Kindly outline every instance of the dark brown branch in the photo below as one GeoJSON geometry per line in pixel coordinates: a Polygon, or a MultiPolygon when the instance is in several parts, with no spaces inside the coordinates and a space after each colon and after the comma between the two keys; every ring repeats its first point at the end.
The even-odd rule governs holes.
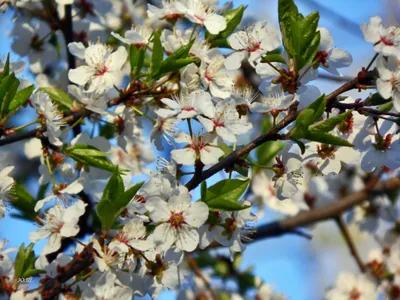
{"type": "Polygon", "coordinates": [[[328,206],[323,207],[311,210],[312,211],[303,212],[295,216],[284,219],[284,220],[272,222],[258,227],[255,233],[252,237],[253,241],[256,241],[271,237],[275,237],[290,233],[302,226],[310,225],[320,221],[322,221],[330,219],[340,215],[344,212],[356,205],[361,204],[364,200],[368,200],[372,199],[372,195],[379,194],[400,189],[400,178],[396,177],[379,183],[372,189],[367,188],[361,191],[352,193],[338,201],[328,206]]]}
{"type": "Polygon", "coordinates": [[[75,255],[72,261],[66,265],[62,267],[58,266],[57,272],[57,276],[53,278],[47,277],[41,280],[42,285],[39,289],[43,299],[45,300],[52,299],[58,299],[58,297],[63,291],[63,284],[73,277],[86,270],[91,266],[94,260],[94,252],[93,245],[94,244],[90,243],[83,249],[81,253],[75,255]]]}

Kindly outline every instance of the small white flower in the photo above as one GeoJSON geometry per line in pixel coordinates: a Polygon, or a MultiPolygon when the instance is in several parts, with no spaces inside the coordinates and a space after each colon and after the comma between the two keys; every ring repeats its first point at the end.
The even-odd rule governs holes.
{"type": "Polygon", "coordinates": [[[226,98],[224,97],[229,97],[234,82],[231,76],[227,72],[223,70],[224,64],[224,58],[221,54],[217,54],[211,56],[210,60],[202,59],[200,68],[201,82],[205,89],[209,89],[211,94],[215,97],[226,98]]]}
{"type": "Polygon", "coordinates": [[[392,98],[394,108],[400,113],[400,64],[398,60],[400,57],[397,59],[391,55],[387,60],[381,56],[378,60],[377,68],[379,73],[379,77],[376,82],[378,91],[383,98],[387,99],[392,98]]]}
{"type": "Polygon", "coordinates": [[[335,75],[342,75],[336,69],[350,66],[352,62],[352,56],[347,51],[337,48],[333,46],[333,39],[329,32],[326,28],[317,28],[321,36],[321,40],[319,48],[315,58],[325,70],[335,75]]]}
{"type": "Polygon", "coordinates": [[[150,217],[157,225],[153,233],[155,243],[160,245],[163,249],[168,250],[174,243],[177,248],[189,252],[194,251],[199,242],[199,237],[198,228],[205,223],[208,217],[208,207],[204,202],[198,201],[194,203],[190,203],[191,197],[187,189],[183,186],[180,186],[172,192],[167,202],[159,198],[154,198],[146,202],[146,207],[150,213],[150,217]]]}
{"type": "Polygon", "coordinates": [[[378,299],[377,289],[374,283],[368,279],[365,275],[356,275],[346,272],[341,272],[337,280],[335,287],[328,291],[325,295],[325,299],[329,300],[348,299],[353,299],[374,300],[378,299]]]}
{"type": "Polygon", "coordinates": [[[171,0],[162,0],[162,7],[157,7],[149,3],[147,12],[148,16],[150,19],[161,20],[165,20],[173,23],[177,21],[179,19],[184,17],[186,11],[186,7],[179,1],[171,0]]]}
{"type": "Polygon", "coordinates": [[[116,277],[116,275],[109,271],[103,273],[100,278],[96,282],[96,283],[84,289],[82,295],[82,299],[94,300],[101,299],[115,299],[128,300],[133,298],[133,293],[132,289],[128,287],[121,284],[116,277]]]}
{"type": "Polygon", "coordinates": [[[241,63],[244,59],[248,59],[250,65],[255,66],[255,61],[257,61],[269,51],[273,50],[280,46],[280,42],[277,30],[270,27],[266,21],[260,21],[249,27],[244,31],[236,32],[229,36],[228,41],[231,46],[235,51],[225,59],[225,67],[229,70],[235,70],[241,67],[241,63]]]}
{"type": "Polygon", "coordinates": [[[240,118],[238,113],[236,109],[235,101],[229,98],[224,100],[218,101],[215,107],[212,104],[211,100],[206,102],[205,100],[202,104],[202,113],[207,117],[199,116],[197,117],[204,126],[208,132],[216,131],[217,135],[221,137],[222,139],[233,143],[237,141],[237,136],[248,132],[252,128],[252,124],[243,118],[240,118]]]}
{"type": "Polygon", "coordinates": [[[63,145],[62,141],[58,138],[61,136],[61,132],[60,127],[65,125],[62,114],[53,103],[48,95],[49,94],[39,91],[34,94],[31,98],[32,103],[39,114],[41,116],[45,119],[46,123],[46,131],[43,135],[47,136],[51,144],[55,146],[59,147],[63,145]]]}
{"type": "Polygon", "coordinates": [[[364,153],[361,161],[361,165],[362,169],[366,172],[372,172],[376,168],[382,167],[383,165],[390,169],[395,169],[400,167],[400,157],[398,154],[400,150],[400,140],[392,141],[393,137],[391,134],[387,134],[387,135],[383,137],[379,134],[378,134],[369,137],[371,138],[368,149],[364,153]]]}
{"type": "Polygon", "coordinates": [[[254,102],[251,104],[250,109],[252,112],[265,113],[270,112],[274,117],[280,112],[288,109],[288,107],[295,101],[295,96],[290,94],[285,95],[280,88],[275,87],[267,90],[266,96],[260,97],[260,101],[254,102]]]}
{"type": "Polygon", "coordinates": [[[212,6],[207,5],[207,4],[200,0],[182,0],[182,4],[186,7],[185,15],[191,22],[205,26],[210,33],[215,35],[224,30],[227,26],[225,18],[223,16],[216,14],[212,6]]]}
{"type": "Polygon", "coordinates": [[[59,58],[55,47],[48,42],[48,37],[51,30],[47,24],[41,21],[38,21],[35,26],[30,25],[29,20],[20,18],[13,24],[15,24],[11,35],[16,37],[12,45],[14,52],[22,56],[27,56],[29,59],[29,67],[32,72],[37,73],[43,72],[47,64],[53,62],[59,58]]]}
{"type": "Polygon", "coordinates": [[[14,166],[4,167],[0,172],[0,219],[4,218],[6,209],[4,202],[8,201],[13,199],[13,195],[15,191],[12,190],[15,186],[15,182],[13,178],[9,176],[10,172],[14,169],[14,166]]]}
{"type": "Polygon", "coordinates": [[[224,151],[216,146],[211,144],[213,139],[210,135],[199,136],[195,136],[192,138],[187,134],[181,131],[175,139],[179,143],[186,143],[188,144],[185,148],[181,149],[175,149],[171,151],[171,156],[173,160],[179,164],[188,165],[194,165],[196,160],[199,159],[204,165],[208,165],[217,163],[222,155],[224,155],[224,151]]]}
{"type": "Polygon", "coordinates": [[[185,119],[192,118],[198,115],[200,110],[200,103],[211,100],[211,96],[208,93],[201,90],[197,90],[189,94],[183,92],[179,95],[173,95],[172,99],[164,98],[160,101],[165,104],[168,108],[162,108],[157,110],[156,114],[163,118],[177,117],[179,119],[185,119]]]}
{"type": "Polygon", "coordinates": [[[156,147],[159,151],[163,150],[162,139],[164,138],[167,142],[168,144],[172,144],[170,137],[176,136],[175,135],[175,131],[176,133],[177,127],[178,119],[174,118],[163,118],[159,116],[156,121],[154,125],[151,133],[150,140],[153,141],[156,147]]]}
{"type": "Polygon", "coordinates": [[[374,50],[379,53],[385,56],[396,56],[399,60],[400,56],[400,28],[396,26],[384,27],[380,16],[370,17],[370,24],[362,24],[361,27],[364,37],[366,41],[374,44],[374,50]]]}
{"type": "Polygon", "coordinates": [[[277,196],[277,192],[274,186],[274,182],[270,172],[268,175],[264,172],[259,172],[253,177],[252,182],[252,190],[255,196],[257,202],[256,202],[260,209],[264,209],[264,206],[284,214],[289,215],[294,215],[298,213],[300,209],[291,199],[278,200],[277,196]]]}
{"type": "Polygon", "coordinates": [[[53,194],[41,200],[37,201],[37,202],[34,209],[36,212],[40,210],[44,205],[46,203],[56,198],[62,201],[65,205],[69,204],[71,198],[72,198],[77,194],[83,190],[83,186],[80,181],[79,179],[78,179],[68,185],[63,184],[61,185],[59,190],[53,194]]]}
{"type": "Polygon", "coordinates": [[[360,162],[360,152],[350,147],[340,147],[332,145],[324,144],[320,144],[315,142],[311,142],[306,145],[306,149],[303,158],[303,165],[311,162],[318,167],[319,170],[325,175],[332,173],[338,174],[342,167],[342,162],[343,162],[349,165],[358,165],[360,162]]]}
{"type": "Polygon", "coordinates": [[[150,36],[152,32],[151,28],[144,26],[142,27],[134,27],[130,30],[126,31],[124,37],[121,36],[117,33],[112,32],[111,35],[122,42],[123,43],[129,45],[134,45],[137,49],[144,47],[148,44],[150,36]]]}
{"type": "Polygon", "coordinates": [[[115,250],[118,252],[125,253],[129,252],[129,247],[142,251],[147,250],[154,245],[149,241],[144,239],[146,235],[146,228],[139,219],[132,220],[119,231],[116,237],[115,236],[108,246],[110,250],[115,250]]]}
{"type": "Polygon", "coordinates": [[[107,111],[106,111],[108,106],[107,104],[108,100],[104,95],[103,93],[98,93],[94,92],[90,93],[85,91],[83,87],[79,87],[75,85],[69,85],[68,88],[68,92],[73,96],[81,103],[86,106],[85,107],[85,108],[101,115],[107,115],[107,111]]]}
{"type": "Polygon", "coordinates": [[[128,56],[126,49],[121,46],[114,52],[108,47],[99,43],[93,44],[86,48],[80,43],[70,43],[68,47],[72,53],[80,59],[84,59],[87,65],[80,66],[75,69],[71,69],[68,74],[70,81],[78,85],[83,86],[88,85],[87,93],[96,91],[100,93],[117,84],[121,73],[121,69],[125,62],[128,56]],[[80,44],[79,49],[71,50],[75,47],[80,44]]]}
{"type": "Polygon", "coordinates": [[[49,238],[48,243],[44,247],[42,251],[42,256],[57,251],[61,246],[61,240],[65,237],[72,237],[79,233],[79,228],[78,223],[80,218],[85,212],[85,207],[88,205],[79,199],[75,204],[67,208],[62,205],[58,204],[51,208],[45,213],[45,217],[42,221],[43,225],[37,231],[29,233],[29,239],[34,243],[43,239],[49,238]]]}

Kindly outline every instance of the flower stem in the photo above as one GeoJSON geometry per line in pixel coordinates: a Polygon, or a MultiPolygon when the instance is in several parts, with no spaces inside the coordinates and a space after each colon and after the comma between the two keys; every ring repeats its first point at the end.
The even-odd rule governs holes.
{"type": "Polygon", "coordinates": [[[187,119],[189,133],[190,133],[191,138],[193,138],[193,133],[191,124],[191,120],[189,119],[187,119]]]}
{"type": "Polygon", "coordinates": [[[379,55],[379,53],[376,53],[372,59],[371,60],[366,69],[367,72],[371,67],[372,65],[379,55]]]}
{"type": "Polygon", "coordinates": [[[76,126],[80,124],[80,123],[85,117],[85,115],[82,116],[69,127],[62,131],[61,134],[62,135],[63,135],[68,132],[76,126]]]}
{"type": "Polygon", "coordinates": [[[26,128],[27,127],[28,127],[34,124],[39,122],[39,120],[37,119],[33,121],[24,125],[18,126],[20,127],[16,127],[15,126],[14,131],[18,131],[26,128]]]}
{"type": "Polygon", "coordinates": [[[56,188],[57,186],[57,184],[54,177],[53,171],[52,171],[48,155],[46,153],[45,157],[46,163],[51,179],[51,180],[53,184],[53,188],[56,188]]]}

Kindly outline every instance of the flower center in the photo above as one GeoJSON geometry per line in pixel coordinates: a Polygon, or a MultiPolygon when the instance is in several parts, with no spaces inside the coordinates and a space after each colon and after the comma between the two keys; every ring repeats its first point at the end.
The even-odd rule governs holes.
{"type": "Polygon", "coordinates": [[[250,40],[249,42],[249,46],[247,51],[250,52],[248,53],[254,52],[261,49],[261,42],[254,42],[250,40]]]}
{"type": "Polygon", "coordinates": [[[322,144],[317,146],[317,151],[319,155],[322,159],[326,159],[328,158],[333,159],[334,157],[334,153],[336,149],[335,146],[326,144],[322,144]]]}
{"type": "Polygon", "coordinates": [[[353,131],[354,119],[353,115],[352,113],[348,115],[345,120],[344,120],[340,123],[337,125],[337,129],[343,134],[351,133],[353,131]]]}
{"type": "Polygon", "coordinates": [[[169,219],[169,222],[172,227],[177,228],[181,227],[181,225],[185,222],[182,213],[178,213],[174,212],[175,213],[172,213],[169,219]]]}
{"type": "Polygon", "coordinates": [[[376,148],[375,149],[382,151],[387,151],[389,148],[391,144],[392,139],[392,135],[390,134],[389,134],[384,137],[378,134],[375,135],[376,143],[372,145],[376,148]]]}
{"type": "Polygon", "coordinates": [[[360,299],[361,295],[361,294],[356,288],[352,288],[354,289],[350,292],[349,297],[350,300],[356,300],[360,299]]]}
{"type": "Polygon", "coordinates": [[[328,67],[327,59],[328,55],[329,54],[325,51],[321,51],[317,52],[317,53],[315,57],[315,60],[322,64],[324,67],[328,67]]]}
{"type": "Polygon", "coordinates": [[[386,36],[381,36],[380,41],[381,42],[385,45],[388,46],[392,46],[394,45],[393,38],[393,34],[390,34],[386,36]]]}
{"type": "Polygon", "coordinates": [[[95,75],[97,76],[101,76],[105,74],[108,70],[106,66],[103,64],[100,64],[96,65],[96,71],[95,75]]]}

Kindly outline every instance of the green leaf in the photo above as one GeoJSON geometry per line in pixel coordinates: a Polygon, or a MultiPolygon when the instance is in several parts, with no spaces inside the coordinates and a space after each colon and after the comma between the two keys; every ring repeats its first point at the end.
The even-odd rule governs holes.
{"type": "Polygon", "coordinates": [[[321,96],[315,101],[306,108],[314,110],[314,114],[312,118],[312,122],[310,124],[318,120],[323,114],[325,110],[326,104],[326,97],[324,93],[322,96],[321,96]]]}
{"type": "Polygon", "coordinates": [[[261,63],[265,63],[270,62],[270,63],[275,62],[284,63],[282,64],[287,64],[286,60],[283,58],[281,54],[267,54],[262,58],[261,63]]]}
{"type": "Polygon", "coordinates": [[[0,74],[0,82],[4,77],[9,75],[10,65],[10,53],[8,53],[6,62],[4,66],[3,70],[0,74]]]}
{"type": "Polygon", "coordinates": [[[247,6],[240,5],[238,8],[227,11],[222,14],[226,21],[227,27],[217,35],[213,35],[206,31],[205,35],[205,39],[210,43],[212,47],[230,47],[226,39],[233,33],[236,28],[240,23],[243,17],[243,14],[247,6]]]}
{"type": "Polygon", "coordinates": [[[40,90],[48,94],[52,101],[58,105],[62,107],[64,107],[70,110],[73,110],[73,101],[66,93],[61,90],[56,88],[46,87],[44,88],[40,88],[40,90]]]}
{"type": "Polygon", "coordinates": [[[15,261],[14,266],[14,277],[16,278],[20,278],[22,274],[24,269],[25,257],[25,246],[23,242],[19,248],[15,261]]]}
{"type": "Polygon", "coordinates": [[[120,200],[118,200],[118,205],[122,207],[121,208],[120,212],[122,212],[122,209],[128,205],[129,203],[134,197],[138,191],[142,186],[144,183],[145,182],[141,182],[137,184],[129,188],[129,189],[125,191],[120,200]]]}
{"type": "Polygon", "coordinates": [[[161,34],[157,31],[154,32],[153,45],[152,53],[151,66],[151,74],[153,78],[156,75],[160,72],[161,64],[162,63],[164,54],[161,41],[160,35],[161,34]]]}
{"type": "Polygon", "coordinates": [[[304,137],[308,131],[308,129],[309,125],[314,121],[312,121],[314,114],[315,113],[313,109],[307,109],[307,108],[302,111],[301,111],[296,120],[295,126],[294,127],[290,132],[290,137],[293,139],[299,139],[304,137]]]}
{"type": "Polygon", "coordinates": [[[350,143],[349,142],[331,134],[323,132],[319,132],[311,130],[306,134],[304,138],[310,140],[310,141],[314,141],[326,144],[341,146],[353,147],[354,145],[350,143]]]}
{"type": "Polygon", "coordinates": [[[382,112],[386,112],[390,111],[393,107],[393,102],[391,101],[389,102],[388,102],[384,104],[382,104],[378,106],[378,110],[382,112]]]}
{"type": "Polygon", "coordinates": [[[116,201],[123,195],[124,191],[124,186],[122,178],[119,174],[115,173],[109,180],[105,188],[101,199],[96,208],[97,214],[102,224],[102,229],[109,229],[113,224],[116,218],[116,213],[119,209],[116,208],[116,201]]]}
{"type": "Polygon", "coordinates": [[[24,272],[21,276],[21,278],[27,278],[36,276],[42,274],[46,273],[46,271],[38,269],[29,269],[25,271],[24,272]]]}
{"type": "Polygon", "coordinates": [[[101,222],[103,230],[111,229],[116,219],[121,213],[123,210],[129,203],[143,184],[143,181],[133,186],[124,192],[124,186],[122,178],[119,174],[113,174],[113,175],[108,182],[104,190],[101,201],[98,203],[96,211],[99,218],[101,222]]]}
{"type": "Polygon", "coordinates": [[[230,179],[226,179],[219,182],[207,189],[205,202],[211,210],[235,211],[245,209],[249,207],[242,204],[238,202],[240,198],[246,189],[249,183],[249,180],[230,179]]]}
{"type": "Polygon", "coordinates": [[[34,211],[34,207],[36,203],[35,199],[31,196],[31,195],[25,188],[22,184],[16,183],[15,189],[16,193],[16,195],[15,200],[10,202],[12,206],[20,211],[22,215],[20,216],[27,220],[34,220],[36,216],[36,212],[34,211]]]}
{"type": "Polygon", "coordinates": [[[202,202],[206,201],[207,184],[207,183],[208,182],[204,181],[201,184],[201,201],[204,201],[202,202]]]}
{"type": "Polygon", "coordinates": [[[67,150],[74,155],[85,156],[103,157],[107,157],[108,155],[107,153],[103,152],[92,146],[84,144],[77,144],[67,150]]]}
{"type": "Polygon", "coordinates": [[[34,89],[34,85],[31,85],[17,92],[15,96],[9,104],[8,107],[7,113],[11,113],[17,110],[21,105],[25,104],[28,99],[31,95],[34,89]]]}
{"type": "Polygon", "coordinates": [[[63,150],[64,154],[70,157],[74,160],[82,164],[87,165],[94,167],[111,172],[120,172],[119,168],[115,165],[106,157],[107,155],[96,148],[92,146],[86,145],[76,145],[63,150]]]}
{"type": "Polygon", "coordinates": [[[391,102],[392,99],[391,98],[387,99],[383,98],[377,91],[377,93],[371,94],[364,102],[366,106],[372,106],[385,104],[389,102],[391,102]]]}
{"type": "Polygon", "coordinates": [[[14,97],[17,91],[19,84],[19,80],[16,78],[14,73],[11,73],[3,78],[0,83],[0,93],[1,113],[1,117],[4,117],[7,113],[9,104],[14,97]]]}
{"type": "Polygon", "coordinates": [[[294,58],[296,69],[299,71],[305,66],[313,60],[318,50],[320,42],[320,34],[317,30],[319,19],[319,12],[314,12],[305,17],[299,13],[297,8],[293,0],[279,0],[278,7],[279,22],[282,35],[282,39],[284,47],[290,58],[294,58]]]}
{"type": "Polygon", "coordinates": [[[133,44],[130,47],[130,59],[131,73],[137,76],[140,72],[144,64],[145,55],[147,47],[136,48],[133,44]]]}
{"type": "MultiPolygon", "coordinates": [[[[266,165],[270,163],[274,158],[284,147],[284,143],[283,143],[279,141],[269,141],[259,146],[256,150],[257,160],[257,164],[262,165],[266,165]]],[[[271,129],[272,127],[271,123],[268,119],[264,119],[263,122],[261,130],[264,133],[271,129]]]]}
{"type": "Polygon", "coordinates": [[[18,251],[14,266],[15,272],[15,273],[14,277],[18,279],[19,278],[25,278],[35,276],[45,272],[41,270],[35,269],[34,265],[35,263],[36,258],[33,249],[34,245],[32,242],[26,249],[24,243],[22,243],[18,251]]]}
{"type": "Polygon", "coordinates": [[[282,39],[283,45],[290,57],[295,56],[295,52],[291,42],[291,34],[292,20],[297,20],[299,16],[298,10],[293,0],[278,0],[278,14],[280,27],[282,35],[282,39]]]}
{"type": "Polygon", "coordinates": [[[310,126],[309,130],[320,132],[328,132],[332,130],[352,113],[352,110],[348,110],[347,112],[340,114],[337,116],[324,120],[310,126]]]}

